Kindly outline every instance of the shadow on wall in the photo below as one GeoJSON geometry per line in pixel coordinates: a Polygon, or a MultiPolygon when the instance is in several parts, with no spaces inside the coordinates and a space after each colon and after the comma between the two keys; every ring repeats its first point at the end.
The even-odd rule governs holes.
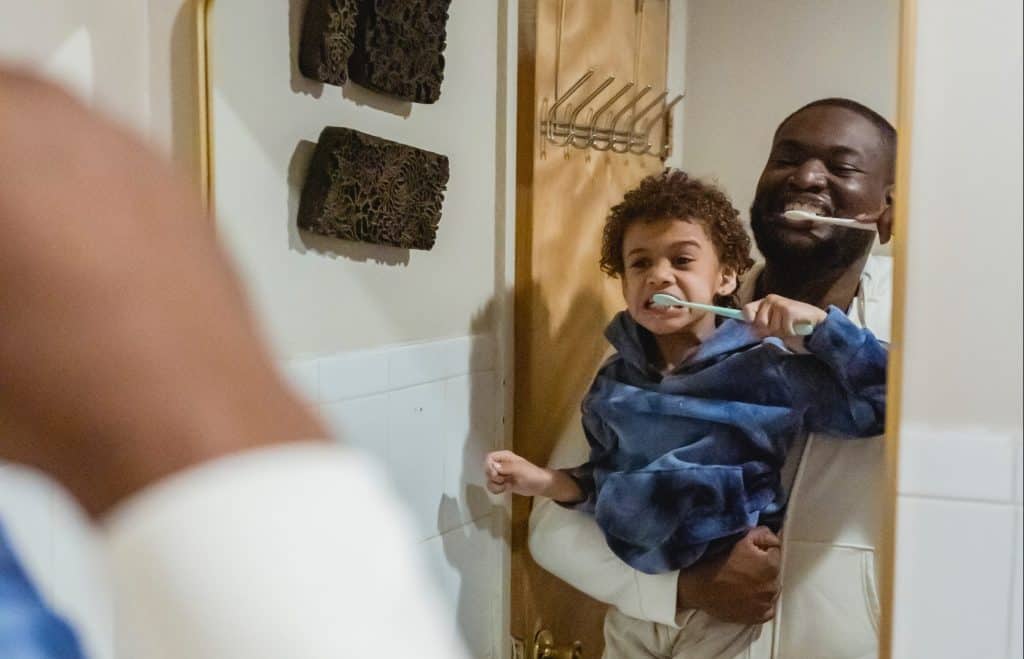
{"type": "Polygon", "coordinates": [[[323,95],[324,84],[306,77],[301,73],[298,66],[302,28],[304,17],[309,0],[289,0],[289,35],[291,70],[290,82],[291,90],[297,94],[304,94],[318,99],[323,95]]]}
{"type": "MultiPolygon", "coordinates": [[[[485,491],[483,465],[484,454],[499,447],[504,427],[495,413],[503,388],[486,364],[483,368],[474,363],[485,355],[481,350],[473,349],[470,370],[469,431],[462,440],[461,472],[457,479],[446,473],[445,482],[459,481],[460,492],[443,494],[437,512],[437,526],[447,566],[459,575],[457,587],[447,584],[446,599],[455,609],[455,627],[472,652],[479,653],[490,647],[492,630],[500,629],[500,600],[505,574],[498,560],[498,549],[504,540],[502,532],[509,522],[509,510],[485,491]]],[[[535,372],[532,382],[516,381],[517,400],[530,385],[545,394],[548,404],[529,413],[529,427],[542,434],[520,449],[539,464],[545,464],[553,444],[566,434],[578,431],[579,403],[607,347],[601,331],[608,317],[601,296],[592,291],[583,291],[574,298],[564,319],[556,327],[537,287],[532,292],[535,310],[526,331],[530,333],[532,349],[543,351],[546,367],[535,372]]],[[[603,616],[602,605],[562,611],[563,616],[580,618],[567,623],[578,629],[591,629],[598,634],[603,616]]],[[[511,583],[512,588],[526,587],[533,593],[555,592],[565,587],[557,578],[537,568],[529,583],[511,583]]],[[[497,322],[496,305],[493,301],[475,316],[471,328],[472,336],[491,336],[497,322]]],[[[525,541],[531,500],[513,496],[514,532],[525,541]]],[[[512,546],[512,551],[527,552],[525,543],[512,546]]]]}
{"type": "MultiPolygon", "coordinates": [[[[502,529],[507,526],[507,509],[486,491],[483,464],[486,453],[501,446],[504,425],[498,414],[503,387],[496,374],[494,353],[501,354],[495,341],[476,338],[472,347],[469,369],[468,433],[459,439],[463,448],[460,463],[445,460],[445,468],[459,469],[459,476],[445,474],[445,482],[459,482],[460,492],[443,494],[437,512],[438,526],[446,562],[459,576],[458,592],[447,594],[455,609],[457,631],[473,653],[487,652],[498,646],[499,639],[491,638],[501,626],[499,616],[504,572],[497,547],[503,539],[502,529]]],[[[471,320],[470,335],[476,337],[494,337],[498,306],[493,299],[471,320]]]]}

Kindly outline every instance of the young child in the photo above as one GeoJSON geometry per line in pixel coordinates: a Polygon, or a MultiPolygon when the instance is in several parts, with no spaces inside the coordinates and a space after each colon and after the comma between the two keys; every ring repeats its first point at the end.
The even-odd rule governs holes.
{"type": "Polygon", "coordinates": [[[827,310],[773,295],[744,307],[749,323],[729,320],[719,325],[710,313],[675,307],[653,305],[654,293],[667,293],[692,302],[731,306],[739,277],[751,266],[750,241],[729,199],[718,189],[673,169],[644,180],[611,210],[604,231],[601,265],[606,274],[620,277],[626,310],[616,315],[604,334],[617,352],[602,365],[582,403],[583,425],[591,450],[589,463],[567,471],[536,466],[508,450],[489,453],[485,462],[489,491],[541,496],[593,513],[612,550],[629,565],[648,573],[671,572],[728,549],[751,527],[764,523],[777,531],[786,500],[779,477],[791,440],[803,431],[866,437],[880,434],[884,427],[887,350],[869,331],[857,327],[837,308],[827,310]],[[795,336],[794,325],[807,322],[816,326],[809,337],[795,336]]]}

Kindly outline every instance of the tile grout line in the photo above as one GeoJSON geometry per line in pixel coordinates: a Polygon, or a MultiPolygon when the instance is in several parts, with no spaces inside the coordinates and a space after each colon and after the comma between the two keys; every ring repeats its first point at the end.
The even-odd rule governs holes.
{"type": "Polygon", "coordinates": [[[911,492],[897,492],[898,497],[902,499],[910,499],[930,501],[937,501],[959,503],[965,503],[979,505],[987,505],[997,507],[1016,508],[1018,509],[1022,507],[1022,503],[1010,500],[1001,500],[966,497],[958,497],[947,495],[924,494],[911,492]]]}
{"type": "Polygon", "coordinates": [[[472,371],[453,375],[445,376],[395,388],[380,389],[376,389],[370,392],[353,396],[329,400],[320,400],[318,405],[330,405],[383,395],[400,392],[429,384],[442,383],[469,375],[485,373],[496,373],[496,369],[488,369],[490,370],[472,371]]]}
{"type": "Polygon", "coordinates": [[[286,368],[294,364],[313,364],[317,372],[317,394],[316,403],[321,404],[328,404],[385,393],[456,378],[477,373],[497,372],[497,363],[485,368],[474,368],[471,357],[478,352],[472,346],[473,341],[493,341],[489,334],[474,334],[463,337],[453,337],[407,344],[398,344],[388,347],[351,351],[345,351],[329,355],[278,360],[282,367],[286,368]],[[411,382],[396,388],[391,385],[391,360],[395,353],[417,349],[419,347],[461,341],[468,340],[472,343],[468,355],[470,363],[456,371],[411,382]],[[323,374],[323,361],[349,357],[358,358],[361,352],[366,357],[379,356],[384,363],[389,382],[388,387],[384,389],[373,389],[345,398],[328,400],[324,397],[323,374]]]}
{"type": "Polygon", "coordinates": [[[492,517],[495,513],[491,512],[482,516],[468,520],[443,532],[440,532],[420,539],[416,541],[416,544],[422,544],[434,539],[440,538],[449,533],[460,530],[467,526],[492,517]]]}

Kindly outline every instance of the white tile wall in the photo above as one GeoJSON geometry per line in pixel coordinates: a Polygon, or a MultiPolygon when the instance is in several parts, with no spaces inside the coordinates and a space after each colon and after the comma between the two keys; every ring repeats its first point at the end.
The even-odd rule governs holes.
{"type": "Polygon", "coordinates": [[[429,568],[445,600],[449,602],[454,613],[449,631],[461,637],[469,650],[470,656],[481,659],[500,657],[493,631],[500,628],[500,601],[498,596],[502,591],[500,563],[502,547],[497,515],[490,515],[424,541],[423,546],[429,568]]]}
{"type": "Polygon", "coordinates": [[[439,533],[438,522],[444,477],[443,430],[444,382],[435,382],[389,392],[387,451],[386,465],[395,485],[413,514],[414,519],[421,530],[421,538],[430,537],[439,533]]]}
{"type": "Polygon", "coordinates": [[[388,355],[382,351],[362,351],[329,357],[319,360],[319,402],[326,403],[387,391],[389,387],[388,366],[388,355]],[[352,377],[352,373],[357,373],[359,377],[352,377]]]}
{"type": "Polygon", "coordinates": [[[963,659],[969,657],[997,659],[1007,654],[1011,584],[1007,578],[1014,554],[1015,515],[1011,506],[901,496],[898,511],[896,601],[896,631],[894,639],[894,658],[963,659]],[[948,633],[956,629],[963,633],[948,633]]]}
{"type": "Polygon", "coordinates": [[[1016,545],[1015,566],[1014,570],[1015,575],[1011,605],[1011,620],[1010,649],[1009,656],[1013,659],[1024,659],[1024,625],[1022,621],[1024,614],[1022,607],[1024,603],[1024,587],[1022,587],[1022,573],[1024,573],[1024,559],[1022,559],[1022,531],[1024,531],[1024,519],[1019,505],[1016,512],[1016,521],[1014,534],[1016,545]]]}
{"type": "Polygon", "coordinates": [[[994,431],[976,427],[956,430],[911,426],[901,429],[893,659],[918,656],[939,659],[1021,657],[1021,520],[1020,475],[1021,437],[1018,433],[994,431]]]}
{"type": "Polygon", "coordinates": [[[499,657],[504,550],[501,533],[505,511],[501,503],[486,493],[481,465],[485,453],[499,445],[501,436],[501,383],[496,371],[496,344],[489,336],[473,336],[363,351],[286,363],[284,370],[293,383],[320,411],[340,440],[353,444],[376,456],[414,516],[426,562],[454,616],[451,633],[460,635],[474,657],[499,657]]]}
{"type": "Polygon", "coordinates": [[[1017,460],[1019,453],[1019,439],[1008,434],[992,433],[982,429],[950,429],[925,427],[906,427],[900,433],[900,476],[899,489],[901,493],[914,496],[931,496],[970,500],[981,500],[997,502],[1012,501],[1017,460]]]}
{"type": "Polygon", "coordinates": [[[386,464],[388,459],[388,425],[389,397],[387,393],[383,393],[321,405],[320,409],[326,421],[334,430],[336,434],[347,442],[365,450],[376,457],[382,464],[386,464]]]}
{"type": "Polygon", "coordinates": [[[1015,502],[1020,506],[1024,497],[1024,436],[1018,435],[1016,439],[1016,465],[1015,470],[1016,474],[1014,490],[1015,502]]]}

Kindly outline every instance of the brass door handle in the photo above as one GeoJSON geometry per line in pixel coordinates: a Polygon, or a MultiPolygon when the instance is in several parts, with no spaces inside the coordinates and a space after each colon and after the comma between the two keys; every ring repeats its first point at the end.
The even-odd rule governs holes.
{"type": "Polygon", "coordinates": [[[535,637],[533,647],[533,653],[531,659],[582,659],[582,643],[577,640],[570,646],[556,646],[553,635],[550,631],[545,629],[538,632],[535,637]]]}

